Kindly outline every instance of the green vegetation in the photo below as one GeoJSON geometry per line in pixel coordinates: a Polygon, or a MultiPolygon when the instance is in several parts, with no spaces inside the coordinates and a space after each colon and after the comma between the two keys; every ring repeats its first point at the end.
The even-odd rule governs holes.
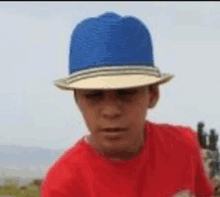
{"type": "Polygon", "coordinates": [[[0,189],[0,197],[3,196],[20,197],[39,197],[39,191],[37,186],[27,186],[27,188],[25,189],[21,189],[21,187],[18,187],[14,185],[11,185],[7,186],[1,186],[0,189]]]}

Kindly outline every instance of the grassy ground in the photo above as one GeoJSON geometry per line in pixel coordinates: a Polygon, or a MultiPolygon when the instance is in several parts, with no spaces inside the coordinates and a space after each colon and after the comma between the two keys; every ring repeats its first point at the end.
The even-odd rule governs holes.
{"type": "Polygon", "coordinates": [[[21,189],[15,186],[11,185],[12,186],[3,186],[0,190],[0,197],[2,196],[21,197],[39,197],[39,191],[37,186],[28,186],[27,189],[21,189]]]}

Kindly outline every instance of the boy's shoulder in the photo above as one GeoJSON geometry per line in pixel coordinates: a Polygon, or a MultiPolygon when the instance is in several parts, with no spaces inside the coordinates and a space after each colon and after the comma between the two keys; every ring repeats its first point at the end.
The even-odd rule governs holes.
{"type": "Polygon", "coordinates": [[[148,122],[151,129],[150,130],[152,134],[153,135],[160,140],[168,145],[169,145],[173,146],[179,144],[180,146],[184,146],[185,148],[194,149],[200,148],[198,146],[197,132],[194,130],[189,126],[176,125],[167,123],[160,123],[148,122]]]}
{"type": "Polygon", "coordinates": [[[82,158],[85,156],[86,150],[85,144],[84,141],[84,135],[82,138],[77,141],[77,142],[72,144],[63,151],[60,155],[53,163],[48,166],[47,170],[44,174],[44,180],[48,175],[49,174],[54,174],[54,176],[59,176],[63,173],[61,169],[65,169],[65,171],[70,171],[73,173],[74,169],[77,170],[77,166],[83,165],[81,164],[86,161],[82,158]]]}
{"type": "Polygon", "coordinates": [[[54,192],[54,194],[58,192],[64,196],[70,196],[70,192],[73,191],[84,192],[79,189],[78,184],[79,183],[84,181],[81,180],[82,176],[81,175],[83,172],[82,166],[84,166],[86,159],[85,160],[86,155],[88,155],[86,152],[86,147],[84,141],[84,137],[72,144],[49,166],[44,174],[42,183],[42,187],[45,194],[48,192],[54,192]]]}

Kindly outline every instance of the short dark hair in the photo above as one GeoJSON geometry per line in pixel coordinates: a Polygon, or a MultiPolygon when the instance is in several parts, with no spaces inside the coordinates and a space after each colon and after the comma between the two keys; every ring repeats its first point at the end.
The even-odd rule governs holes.
{"type": "Polygon", "coordinates": [[[76,93],[76,89],[74,89],[73,92],[73,96],[76,103],[77,105],[76,93]]]}

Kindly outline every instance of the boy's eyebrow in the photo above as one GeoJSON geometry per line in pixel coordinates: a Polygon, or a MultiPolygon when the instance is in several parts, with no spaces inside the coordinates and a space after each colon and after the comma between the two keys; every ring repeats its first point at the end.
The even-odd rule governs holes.
{"type": "Polygon", "coordinates": [[[99,92],[103,92],[103,90],[83,90],[82,93],[85,94],[99,92]]]}
{"type": "MultiPolygon", "coordinates": [[[[81,93],[84,94],[94,93],[101,92],[106,92],[110,90],[104,90],[100,89],[102,90],[97,89],[95,90],[81,90],[81,93]]],[[[120,89],[116,89],[113,91],[130,91],[138,89],[139,88],[124,88],[120,89]]]]}

